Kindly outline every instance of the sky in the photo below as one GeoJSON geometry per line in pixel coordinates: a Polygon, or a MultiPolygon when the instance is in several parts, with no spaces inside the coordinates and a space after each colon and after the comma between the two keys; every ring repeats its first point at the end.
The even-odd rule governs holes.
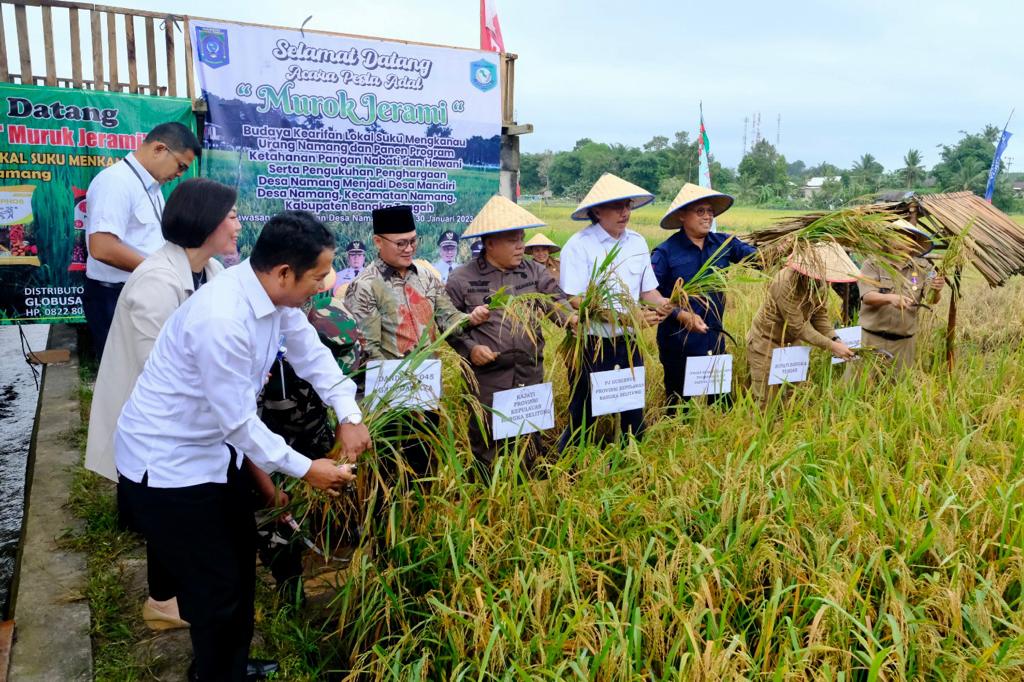
{"type": "MultiPolygon", "coordinates": [[[[723,0],[706,3],[654,0],[496,0],[506,51],[517,53],[515,107],[517,122],[533,124],[535,131],[521,139],[522,152],[571,149],[578,138],[640,146],[656,135],[671,137],[680,129],[696,135],[701,100],[715,159],[734,168],[743,155],[744,119],[761,114],[761,134],[791,161],[802,160],[809,166],[825,161],[847,168],[864,153],[871,153],[889,170],[899,168],[908,149],[919,149],[928,168],[939,160],[938,144],[954,144],[963,131],[978,132],[987,124],[1002,126],[1016,106],[1010,131],[1018,130],[1004,157],[1013,171],[1024,171],[1024,0],[836,0],[822,2],[723,0]]],[[[306,28],[468,47],[479,47],[479,0],[356,0],[267,2],[259,0],[222,0],[216,4],[197,0],[129,0],[118,5],[297,28],[310,15],[306,28]]]]}

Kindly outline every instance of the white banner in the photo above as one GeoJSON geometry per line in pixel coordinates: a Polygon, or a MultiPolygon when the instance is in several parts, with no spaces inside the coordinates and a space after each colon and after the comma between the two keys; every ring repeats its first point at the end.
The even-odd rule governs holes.
{"type": "Polygon", "coordinates": [[[540,384],[495,392],[492,403],[493,417],[492,423],[494,440],[506,439],[553,428],[555,424],[554,413],[552,383],[540,384]]]}
{"type": "Polygon", "coordinates": [[[683,396],[715,395],[730,393],[732,384],[733,358],[730,354],[686,357],[683,396]]]}
{"type": "Polygon", "coordinates": [[[414,370],[405,360],[375,360],[367,363],[365,378],[365,392],[367,404],[370,409],[383,399],[392,408],[402,408],[424,410],[434,410],[438,408],[441,395],[441,361],[436,359],[422,361],[414,370]]]}
{"type": "Polygon", "coordinates": [[[627,410],[642,409],[645,404],[645,367],[637,367],[591,373],[591,415],[598,416],[609,414],[616,414],[627,410]]]}
{"type": "Polygon", "coordinates": [[[773,350],[772,361],[769,374],[768,385],[777,385],[785,383],[798,383],[806,380],[809,368],[811,347],[807,346],[792,346],[783,348],[777,348],[773,350]]]}
{"type": "MultiPolygon", "coordinates": [[[[861,326],[850,327],[837,329],[836,332],[842,342],[852,349],[856,349],[861,347],[861,326]]],[[[845,360],[833,356],[830,362],[834,365],[846,362],[845,360]]]]}
{"type": "Polygon", "coordinates": [[[209,113],[205,129],[204,175],[239,188],[240,219],[249,227],[261,227],[268,217],[282,210],[307,210],[339,228],[344,239],[368,240],[372,208],[402,204],[413,206],[421,232],[420,257],[433,258],[438,233],[450,229],[461,232],[498,188],[501,124],[501,92],[498,54],[471,49],[450,48],[197,19],[193,24],[193,60],[209,113]]]}

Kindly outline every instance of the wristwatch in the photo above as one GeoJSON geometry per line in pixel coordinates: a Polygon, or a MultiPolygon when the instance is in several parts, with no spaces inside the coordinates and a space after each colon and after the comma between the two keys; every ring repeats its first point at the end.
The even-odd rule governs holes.
{"type": "Polygon", "coordinates": [[[357,425],[362,423],[363,418],[362,414],[357,412],[349,415],[341,419],[340,422],[342,424],[350,424],[357,425]]]}

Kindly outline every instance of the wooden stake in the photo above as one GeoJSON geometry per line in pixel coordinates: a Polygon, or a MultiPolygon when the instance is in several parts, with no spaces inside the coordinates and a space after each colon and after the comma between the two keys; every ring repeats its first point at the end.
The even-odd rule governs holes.
{"type": "Polygon", "coordinates": [[[957,304],[959,296],[959,291],[961,275],[961,271],[958,267],[954,272],[952,276],[949,310],[946,334],[946,355],[948,372],[952,372],[954,364],[955,340],[955,335],[957,319],[957,304]]]}

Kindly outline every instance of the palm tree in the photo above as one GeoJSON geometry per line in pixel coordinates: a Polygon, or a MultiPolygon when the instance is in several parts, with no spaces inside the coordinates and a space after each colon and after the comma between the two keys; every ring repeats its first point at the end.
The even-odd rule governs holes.
{"type": "Polygon", "coordinates": [[[915,149],[910,149],[904,157],[904,168],[898,172],[908,190],[917,186],[925,179],[925,172],[921,163],[922,159],[919,151],[915,149]]]}
{"type": "Polygon", "coordinates": [[[878,186],[880,177],[884,171],[884,167],[877,161],[873,155],[868,153],[863,155],[859,160],[855,162],[851,170],[853,175],[870,191],[876,190],[878,186]]]}

